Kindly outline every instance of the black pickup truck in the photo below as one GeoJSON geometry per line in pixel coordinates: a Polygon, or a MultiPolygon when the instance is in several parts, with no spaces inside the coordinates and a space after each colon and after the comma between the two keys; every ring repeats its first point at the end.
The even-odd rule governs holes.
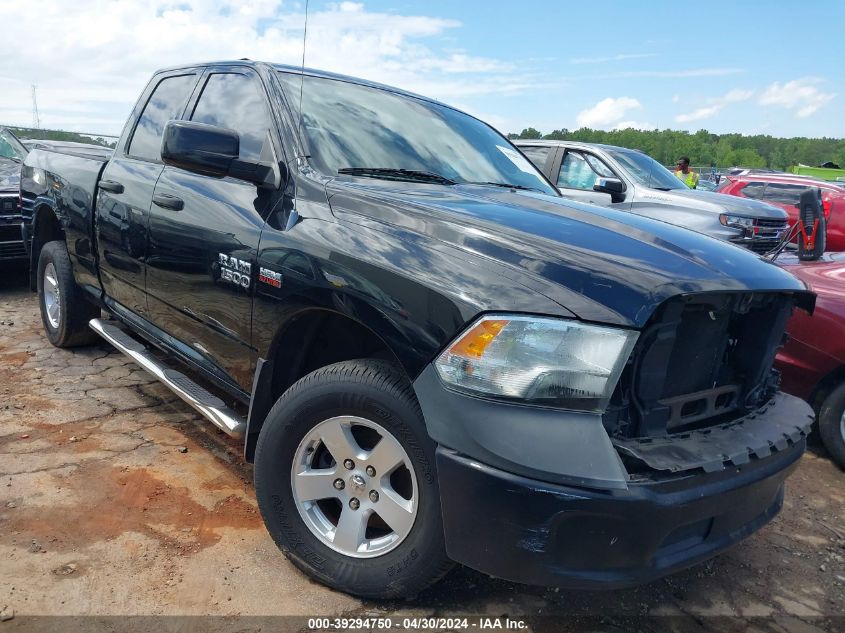
{"type": "Polygon", "coordinates": [[[4,264],[12,262],[24,262],[28,259],[25,247],[25,235],[30,219],[21,213],[19,198],[21,165],[27,154],[28,150],[8,128],[0,126],[0,270],[5,268],[4,264]]]}
{"type": "Polygon", "coordinates": [[[246,459],[254,462],[256,495],[268,531],[289,558],[314,579],[352,594],[383,598],[413,594],[442,577],[454,560],[496,577],[540,585],[613,587],[643,582],[706,559],[765,525],[782,507],[784,481],[803,453],[813,411],[803,401],[780,393],[772,363],[793,308],[813,311],[814,298],[796,278],[748,251],[669,224],[565,200],[513,145],[488,125],[448,106],[392,88],[326,73],[243,61],[174,68],[156,73],[136,104],[110,160],[34,149],[22,170],[22,204],[33,216],[31,259],[46,335],[59,348],[86,343],[98,334],[146,368],[224,432],[244,438],[246,459]]]}

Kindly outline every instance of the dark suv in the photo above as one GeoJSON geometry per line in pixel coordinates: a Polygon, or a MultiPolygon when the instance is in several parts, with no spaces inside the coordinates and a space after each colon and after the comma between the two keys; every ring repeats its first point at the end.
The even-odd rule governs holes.
{"type": "Polygon", "coordinates": [[[25,219],[21,212],[19,201],[19,190],[21,165],[26,156],[28,151],[12,132],[8,128],[0,127],[0,263],[12,261],[27,261],[27,256],[23,235],[25,219]]]}

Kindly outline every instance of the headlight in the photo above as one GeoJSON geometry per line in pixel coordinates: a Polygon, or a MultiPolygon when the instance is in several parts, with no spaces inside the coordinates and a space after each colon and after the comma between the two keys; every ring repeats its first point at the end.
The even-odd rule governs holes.
{"type": "Polygon", "coordinates": [[[46,173],[40,168],[24,165],[21,169],[21,180],[28,180],[39,186],[37,187],[31,187],[38,193],[43,193],[46,189],[46,173]]]}
{"type": "Polygon", "coordinates": [[[746,217],[725,214],[721,214],[719,217],[721,224],[731,227],[750,230],[753,229],[755,219],[746,217]]]}
{"type": "Polygon", "coordinates": [[[437,359],[435,365],[441,379],[457,389],[475,394],[520,401],[541,405],[587,411],[604,411],[638,335],[635,331],[590,325],[571,320],[505,315],[489,315],[481,318],[453,342],[437,359]]]}

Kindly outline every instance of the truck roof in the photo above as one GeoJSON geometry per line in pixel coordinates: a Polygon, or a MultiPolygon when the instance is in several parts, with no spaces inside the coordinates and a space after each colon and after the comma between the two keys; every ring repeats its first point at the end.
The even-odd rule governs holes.
{"type": "Polygon", "coordinates": [[[201,62],[158,69],[155,74],[172,71],[202,67],[221,66],[239,66],[255,68],[266,68],[272,70],[297,74],[301,73],[308,76],[337,80],[371,87],[388,91],[432,103],[452,109],[458,109],[437,100],[392,86],[360,78],[307,67],[295,66],[283,64],[244,59],[224,60],[201,62]]]}
{"type": "Polygon", "coordinates": [[[564,145],[578,147],[587,147],[598,148],[606,150],[621,151],[638,152],[639,150],[618,146],[614,146],[606,144],[574,141],[539,139],[512,139],[512,142],[517,145],[553,146],[559,146],[564,145]]]}

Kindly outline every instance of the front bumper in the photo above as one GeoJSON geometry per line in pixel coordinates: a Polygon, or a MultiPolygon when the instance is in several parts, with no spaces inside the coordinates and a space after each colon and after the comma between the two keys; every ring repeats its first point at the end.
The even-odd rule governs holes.
{"type": "Polygon", "coordinates": [[[0,261],[27,261],[28,255],[25,244],[25,235],[27,220],[20,212],[18,208],[18,193],[10,194],[0,192],[0,261]]]}
{"type": "Polygon", "coordinates": [[[639,584],[705,560],[761,528],[779,512],[783,498],[783,483],[802,455],[813,420],[813,411],[803,400],[777,393],[766,405],[729,423],[662,437],[610,441],[599,414],[556,410],[480,399],[446,389],[430,365],[413,383],[430,436],[438,443],[437,466],[447,551],[451,559],[493,576],[529,584],[583,588],[609,588],[639,584]]]}
{"type": "Polygon", "coordinates": [[[551,484],[497,470],[442,447],[436,452],[447,552],[453,560],[493,576],[527,584],[581,588],[614,588],[641,584],[703,561],[758,530],[775,516],[783,504],[784,480],[792,472],[805,448],[804,440],[767,458],[716,473],[693,474],[660,482],[630,484],[627,490],[596,491],[585,488],[551,484]]]}

